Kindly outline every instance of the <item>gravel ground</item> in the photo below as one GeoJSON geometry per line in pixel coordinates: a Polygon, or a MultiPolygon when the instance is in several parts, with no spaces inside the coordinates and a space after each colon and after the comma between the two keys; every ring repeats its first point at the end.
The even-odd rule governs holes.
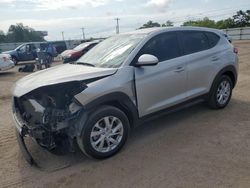
{"type": "Polygon", "coordinates": [[[233,93],[231,102],[226,109],[218,111],[208,109],[203,103],[192,107],[157,119],[147,123],[135,129],[125,148],[117,155],[112,158],[106,160],[100,161],[89,159],[79,152],[62,156],[54,156],[42,150],[36,145],[30,143],[29,147],[43,168],[41,169],[29,166],[22,156],[16,141],[15,132],[11,115],[11,105],[10,94],[11,88],[14,82],[26,74],[17,72],[17,68],[0,74],[0,187],[92,187],[167,187],[200,187],[204,188],[209,187],[249,187],[250,183],[250,73],[250,41],[239,41],[234,44],[239,48],[240,64],[240,73],[238,83],[233,93]]]}

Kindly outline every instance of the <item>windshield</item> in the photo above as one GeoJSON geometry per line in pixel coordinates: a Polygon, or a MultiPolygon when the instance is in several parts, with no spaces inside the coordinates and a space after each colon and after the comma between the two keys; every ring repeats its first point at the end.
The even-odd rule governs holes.
{"type": "Polygon", "coordinates": [[[14,49],[17,50],[21,48],[27,44],[23,44],[19,46],[14,49]]]}
{"type": "Polygon", "coordinates": [[[80,50],[90,45],[88,44],[90,43],[83,43],[79,45],[74,48],[74,50],[80,50]]]}
{"type": "Polygon", "coordinates": [[[96,67],[111,68],[116,68],[120,66],[132,51],[139,43],[143,38],[146,35],[138,34],[128,34],[126,35],[118,35],[107,39],[102,42],[93,48],[87,53],[80,58],[77,62],[77,64],[91,64],[96,67]]]}

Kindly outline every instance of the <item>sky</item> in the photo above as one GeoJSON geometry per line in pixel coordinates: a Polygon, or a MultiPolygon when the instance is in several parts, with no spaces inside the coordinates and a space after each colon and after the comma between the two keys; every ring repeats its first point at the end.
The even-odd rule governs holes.
{"type": "Polygon", "coordinates": [[[95,37],[105,37],[114,35],[116,23],[115,18],[120,18],[120,32],[125,32],[137,29],[149,20],[156,21],[160,23],[163,23],[169,20],[173,21],[175,26],[180,26],[183,22],[191,19],[194,20],[200,19],[206,16],[212,19],[217,20],[230,17],[235,14],[237,10],[245,10],[250,9],[250,0],[163,0],[0,0],[0,10],[1,14],[0,19],[0,30],[6,32],[11,24],[22,23],[37,30],[48,31],[48,36],[44,39],[51,40],[61,40],[63,30],[65,39],[82,39],[82,32],[81,28],[84,28],[86,38],[95,37]]]}

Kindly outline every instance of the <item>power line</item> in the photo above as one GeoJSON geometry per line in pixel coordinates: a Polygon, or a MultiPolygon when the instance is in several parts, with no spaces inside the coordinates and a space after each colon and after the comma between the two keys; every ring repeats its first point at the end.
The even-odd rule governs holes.
{"type": "MultiPolygon", "coordinates": [[[[227,15],[234,12],[235,11],[239,10],[240,9],[235,7],[242,7],[243,5],[239,6],[236,6],[232,8],[216,9],[211,10],[202,12],[199,12],[197,13],[184,16],[179,16],[170,18],[171,22],[173,20],[175,22],[180,22],[184,20],[192,18],[209,17],[217,17],[227,15]],[[220,14],[224,11],[231,11],[226,14],[220,14]],[[217,12],[221,13],[218,15],[213,14],[215,13],[217,12]]],[[[244,6],[250,5],[249,2],[248,4],[244,4],[244,6]]]]}
{"type": "Polygon", "coordinates": [[[62,33],[62,38],[64,42],[64,31],[60,32],[62,33]]]}
{"type": "MultiPolygon", "coordinates": [[[[200,12],[193,14],[186,15],[173,17],[169,17],[169,20],[173,21],[174,24],[182,23],[189,20],[201,19],[205,17],[214,18],[220,18],[220,17],[229,15],[230,16],[234,12],[240,10],[238,9],[241,9],[236,7],[243,7],[244,5],[244,8],[240,8],[243,9],[245,9],[246,6],[250,5],[249,2],[248,4],[240,5],[229,8],[214,9],[202,12],[200,12]]],[[[116,22],[116,34],[119,34],[120,30],[119,22],[120,18],[116,18],[114,19],[116,22]]],[[[105,32],[107,31],[108,33],[109,29],[105,29],[105,31],[99,32],[98,31],[93,33],[90,33],[93,35],[105,32]]],[[[84,28],[81,28],[82,32],[82,36],[84,40],[85,39],[85,35],[84,28]]],[[[62,35],[64,41],[64,32],[62,32],[62,35]]]]}
{"type": "Polygon", "coordinates": [[[116,34],[119,34],[119,21],[120,19],[119,18],[115,18],[116,22],[116,34]]]}

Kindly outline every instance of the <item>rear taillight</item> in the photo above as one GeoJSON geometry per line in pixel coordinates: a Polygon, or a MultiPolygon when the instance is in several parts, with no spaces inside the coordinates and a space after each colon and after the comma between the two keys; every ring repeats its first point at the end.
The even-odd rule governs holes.
{"type": "Polygon", "coordinates": [[[238,50],[235,46],[234,48],[234,53],[237,54],[238,54],[238,50]]]}

